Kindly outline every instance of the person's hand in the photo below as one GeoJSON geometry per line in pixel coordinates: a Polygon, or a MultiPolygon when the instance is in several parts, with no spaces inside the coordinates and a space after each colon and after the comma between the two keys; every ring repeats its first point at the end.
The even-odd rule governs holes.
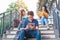
{"type": "Polygon", "coordinates": [[[28,24],[25,29],[25,30],[29,29],[29,28],[28,24]]]}
{"type": "Polygon", "coordinates": [[[25,30],[25,28],[20,28],[20,30],[25,30]]]}
{"type": "Polygon", "coordinates": [[[37,28],[36,26],[36,30],[39,30],[38,26],[37,28]]]}
{"type": "Polygon", "coordinates": [[[22,23],[21,19],[20,22],[21,23],[22,23]]]}

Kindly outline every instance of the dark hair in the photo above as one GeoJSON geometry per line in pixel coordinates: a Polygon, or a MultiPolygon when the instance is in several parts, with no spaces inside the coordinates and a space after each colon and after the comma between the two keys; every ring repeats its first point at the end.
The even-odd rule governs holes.
{"type": "Polygon", "coordinates": [[[32,11],[28,11],[28,13],[26,14],[34,16],[34,12],[32,11]]]}
{"type": "Polygon", "coordinates": [[[20,20],[22,20],[23,15],[23,11],[24,12],[26,11],[23,9],[21,10],[20,11],[20,20]]]}
{"type": "Polygon", "coordinates": [[[44,5],[41,7],[45,7],[45,12],[49,13],[46,6],[44,5]]]}
{"type": "Polygon", "coordinates": [[[23,12],[25,12],[25,10],[23,8],[21,11],[21,16],[23,16],[23,12]]]}

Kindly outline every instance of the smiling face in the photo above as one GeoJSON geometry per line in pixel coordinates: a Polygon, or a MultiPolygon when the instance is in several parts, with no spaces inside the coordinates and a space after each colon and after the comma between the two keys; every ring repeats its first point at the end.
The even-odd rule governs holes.
{"type": "Polygon", "coordinates": [[[33,16],[32,15],[28,15],[28,18],[31,20],[33,20],[33,16]]]}
{"type": "Polygon", "coordinates": [[[45,11],[45,7],[42,7],[42,11],[45,11]]]}

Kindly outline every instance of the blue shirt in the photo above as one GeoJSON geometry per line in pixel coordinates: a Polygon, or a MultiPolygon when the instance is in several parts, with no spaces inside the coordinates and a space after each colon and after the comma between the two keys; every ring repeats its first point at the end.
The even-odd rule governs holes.
{"type": "Polygon", "coordinates": [[[22,17],[22,21],[24,21],[28,19],[28,17],[24,17],[26,16],[22,17]]]}
{"type": "Polygon", "coordinates": [[[38,23],[39,22],[35,19],[33,19],[32,22],[29,22],[29,20],[25,20],[23,24],[22,25],[23,29],[24,28],[30,23],[34,23],[35,27],[38,26],[39,26],[38,23]]]}
{"type": "Polygon", "coordinates": [[[19,23],[18,28],[20,31],[20,27],[21,28],[23,23],[24,23],[25,20],[28,20],[28,17],[22,17],[22,23],[19,23]]]}
{"type": "Polygon", "coordinates": [[[24,21],[28,19],[28,17],[24,18],[22,18],[22,21],[24,21]]]}

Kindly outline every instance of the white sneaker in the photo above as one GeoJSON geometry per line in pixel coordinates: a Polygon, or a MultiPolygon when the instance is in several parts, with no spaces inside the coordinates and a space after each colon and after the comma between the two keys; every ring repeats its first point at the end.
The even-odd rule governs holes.
{"type": "Polygon", "coordinates": [[[50,30],[50,27],[47,27],[47,30],[50,30]]]}

